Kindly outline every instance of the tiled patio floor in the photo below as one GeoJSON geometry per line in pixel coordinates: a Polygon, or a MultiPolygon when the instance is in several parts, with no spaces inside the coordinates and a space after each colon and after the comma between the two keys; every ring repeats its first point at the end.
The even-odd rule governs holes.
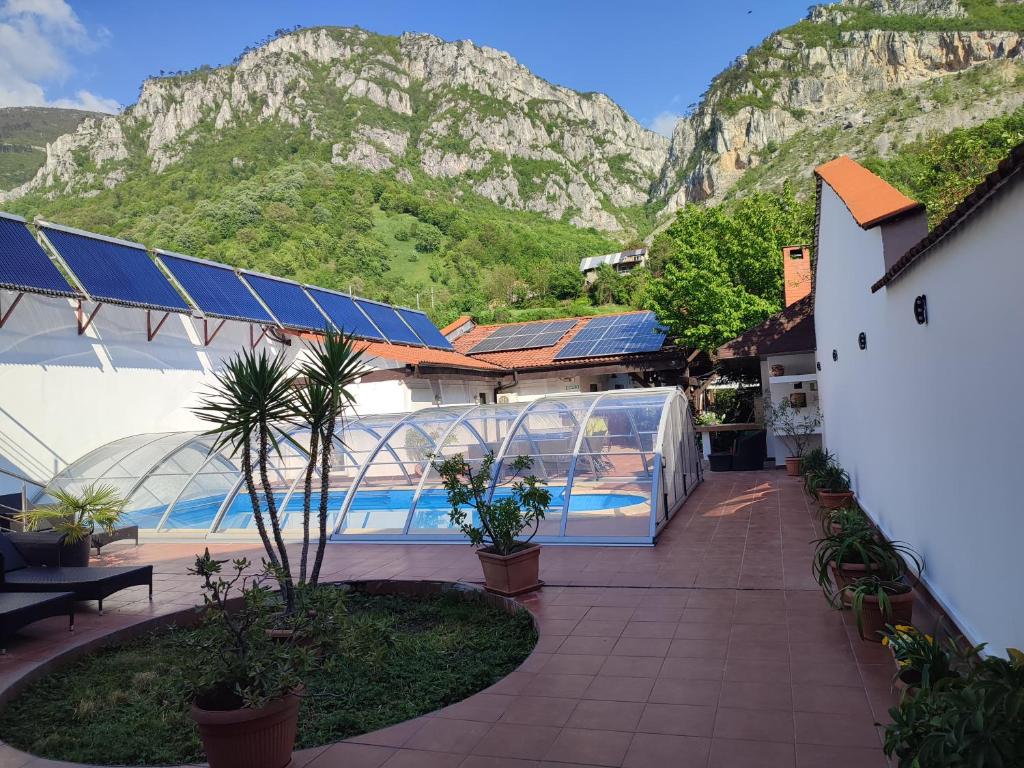
{"type": "MultiPolygon", "coordinates": [[[[522,601],[539,617],[540,643],[521,668],[489,689],[444,710],[375,733],[297,755],[296,768],[434,768],[568,768],[572,766],[626,766],[630,768],[872,768],[886,765],[875,725],[892,705],[890,656],[878,645],[861,642],[828,606],[810,576],[811,541],[819,531],[799,481],[778,472],[710,474],[652,548],[546,547],[541,558],[546,588],[522,601]]],[[[198,544],[147,544],[137,548],[115,544],[102,559],[110,564],[144,561],[156,564],[155,603],[147,602],[145,588],[128,590],[106,602],[106,615],[85,612],[73,637],[56,620],[29,627],[0,660],[0,687],[58,651],[144,617],[192,605],[198,595],[196,580],[184,573],[198,544]]],[[[396,578],[479,581],[479,565],[470,547],[450,545],[341,545],[328,547],[325,574],[330,579],[396,578]]],[[[0,746],[0,768],[39,768],[55,765],[0,746]]],[[[240,552],[238,545],[215,545],[214,553],[240,552]]]]}

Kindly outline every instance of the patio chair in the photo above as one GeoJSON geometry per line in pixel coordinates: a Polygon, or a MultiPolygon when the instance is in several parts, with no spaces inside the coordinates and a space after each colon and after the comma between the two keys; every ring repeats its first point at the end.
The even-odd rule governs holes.
{"type": "Polygon", "coordinates": [[[48,617],[67,614],[69,620],[69,631],[74,631],[74,594],[70,592],[42,593],[5,592],[0,594],[0,654],[6,653],[6,641],[18,630],[27,625],[48,617]]]}
{"type": "Polygon", "coordinates": [[[129,587],[148,585],[150,601],[153,593],[152,582],[153,566],[101,567],[89,567],[50,565],[58,555],[53,552],[57,545],[48,544],[40,539],[27,544],[15,543],[9,535],[0,533],[0,570],[2,577],[0,592],[28,592],[35,593],[72,592],[76,601],[97,600],[100,614],[103,610],[103,600],[110,595],[129,587]]]}
{"type": "Polygon", "coordinates": [[[102,547],[115,541],[124,540],[134,540],[135,545],[138,546],[139,540],[139,529],[137,524],[115,528],[111,534],[104,531],[94,532],[91,537],[91,545],[96,551],[98,556],[102,547]]]}

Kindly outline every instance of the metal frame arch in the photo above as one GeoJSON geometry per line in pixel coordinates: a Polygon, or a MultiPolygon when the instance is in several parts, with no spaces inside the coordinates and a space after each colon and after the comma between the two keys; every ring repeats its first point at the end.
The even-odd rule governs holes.
{"type": "MultiPolygon", "coordinates": [[[[230,458],[223,455],[220,451],[209,450],[206,460],[191,474],[175,496],[164,512],[154,530],[159,531],[163,530],[174,509],[186,490],[190,487],[195,479],[214,461],[219,459],[230,463],[230,458]]],[[[231,467],[238,472],[238,467],[231,467]]]]}
{"type": "Polygon", "coordinates": [[[587,426],[592,415],[597,406],[609,393],[605,391],[597,395],[591,403],[582,420],[577,426],[578,433],[576,437],[563,491],[563,501],[559,532],[559,536],[564,536],[567,524],[567,518],[575,473],[579,452],[586,434],[587,426]]]}
{"type": "MultiPolygon", "coordinates": [[[[129,502],[134,495],[145,483],[153,474],[158,467],[171,459],[180,452],[198,440],[202,439],[202,433],[196,432],[190,432],[188,437],[184,437],[182,441],[169,451],[162,455],[148,467],[146,471],[142,473],[124,497],[126,503],[129,502]]],[[[147,447],[158,441],[147,443],[142,447],[147,447]]],[[[133,455],[138,451],[133,451],[129,456],[133,455]]]]}
{"type": "Polygon", "coordinates": [[[488,489],[487,500],[488,504],[492,501],[500,468],[515,434],[527,415],[539,404],[548,400],[550,396],[543,396],[532,401],[525,405],[522,410],[512,422],[499,450],[495,457],[488,489]]]}
{"type": "MultiPolygon", "coordinates": [[[[428,475],[433,466],[428,465],[421,477],[417,485],[403,529],[403,534],[408,534],[417,507],[428,475]]],[[[453,421],[441,436],[439,441],[435,445],[435,449],[441,452],[447,439],[460,424],[464,423],[468,416],[483,407],[480,403],[467,409],[453,421]]],[[[487,448],[476,429],[472,429],[473,434],[483,447],[487,448]]]]}

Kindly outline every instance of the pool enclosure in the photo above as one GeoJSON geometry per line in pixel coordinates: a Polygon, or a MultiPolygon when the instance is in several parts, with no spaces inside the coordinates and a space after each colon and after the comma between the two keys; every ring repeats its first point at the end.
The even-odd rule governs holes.
{"type": "MultiPolygon", "coordinates": [[[[496,457],[488,492],[495,497],[509,492],[513,460],[521,454],[533,458],[531,473],[546,482],[552,500],[535,540],[546,543],[649,544],[702,478],[687,397],[676,387],[553,395],[528,402],[436,407],[403,414],[351,416],[338,429],[330,478],[329,525],[332,540],[388,542],[461,541],[463,535],[449,523],[447,498],[430,457],[460,454],[477,463],[490,452],[496,457]]],[[[199,432],[133,435],[98,448],[67,467],[47,487],[77,489],[94,482],[114,485],[127,500],[127,517],[147,537],[245,539],[257,536],[250,502],[240,471],[240,460],[227,450],[211,451],[212,439],[199,432]]],[[[301,531],[306,434],[296,429],[271,459],[270,480],[286,534],[295,538],[301,531]]],[[[313,510],[319,505],[319,476],[314,480],[313,510]]]]}

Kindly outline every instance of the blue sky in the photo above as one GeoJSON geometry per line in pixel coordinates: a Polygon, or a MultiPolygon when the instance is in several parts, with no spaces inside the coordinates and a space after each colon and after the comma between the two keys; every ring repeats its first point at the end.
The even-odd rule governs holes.
{"type": "Polygon", "coordinates": [[[605,92],[645,125],[664,131],[704,91],[713,75],[772,31],[804,17],[809,0],[647,0],[643,3],[602,0],[360,0],[0,0],[0,106],[50,104],[111,110],[134,103],[140,83],[148,74],[230,62],[241,49],[280,28],[296,25],[357,25],[380,33],[428,32],[446,39],[463,39],[505,50],[544,79],[579,90],[605,92]]]}

